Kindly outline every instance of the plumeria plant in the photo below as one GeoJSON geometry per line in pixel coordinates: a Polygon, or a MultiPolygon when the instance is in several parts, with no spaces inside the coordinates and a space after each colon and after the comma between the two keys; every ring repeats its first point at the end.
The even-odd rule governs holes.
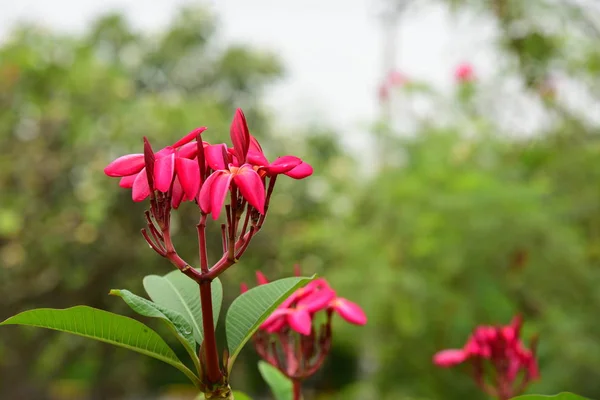
{"type": "Polygon", "coordinates": [[[539,378],[539,372],[536,357],[537,336],[531,340],[531,349],[526,348],[520,338],[522,323],[522,316],[515,316],[508,326],[477,326],[462,349],[451,349],[443,350],[435,354],[433,358],[434,363],[441,367],[450,367],[467,362],[471,364],[472,376],[478,387],[487,394],[499,400],[507,400],[524,392],[529,383],[539,378]]]}
{"type": "Polygon", "coordinates": [[[304,179],[312,174],[313,168],[296,156],[283,156],[270,163],[257,140],[250,134],[242,110],[237,109],[230,130],[233,147],[222,144],[210,144],[202,139],[205,126],[194,130],[172,145],[155,152],[147,138],[143,138],[143,153],[125,155],[111,162],[104,171],[109,177],[120,177],[119,186],[131,189],[133,202],[149,201],[149,208],[145,213],[146,226],[141,232],[148,245],[159,255],[168,260],[177,269],[163,276],[149,275],[142,280],[149,299],[138,296],[125,289],[112,289],[109,294],[122,298],[132,310],[143,316],[160,319],[179,340],[192,361],[184,364],[157,333],[141,322],[124,316],[85,306],[78,306],[66,309],[36,309],[23,312],[4,321],[2,325],[14,324],[35,326],[67,332],[120,346],[156,358],[173,366],[185,374],[206,399],[235,399],[228,382],[232,367],[240,351],[271,313],[289,296],[312,279],[297,276],[268,283],[247,291],[234,300],[225,317],[227,347],[223,354],[219,354],[215,332],[223,295],[219,276],[240,260],[254,237],[263,227],[278,175],[286,175],[295,179],[304,179]],[[180,256],[175,247],[171,229],[171,215],[185,200],[198,204],[197,234],[199,250],[199,264],[197,268],[180,256]],[[225,210],[220,227],[222,254],[213,266],[208,263],[206,227],[209,215],[216,222],[225,210]]]}
{"type": "MultiPolygon", "coordinates": [[[[298,289],[282,303],[261,325],[252,340],[256,351],[264,361],[259,366],[261,373],[272,389],[277,398],[282,397],[280,393],[294,400],[301,400],[301,386],[303,381],[317,372],[322,366],[331,348],[332,336],[332,317],[335,312],[348,322],[357,325],[365,325],[368,319],[360,306],[344,298],[339,297],[324,278],[319,278],[298,289]]],[[[259,287],[269,284],[268,279],[259,271],[256,272],[259,287]]],[[[241,288],[243,293],[248,290],[244,283],[241,288]]],[[[300,269],[296,267],[295,275],[300,276],[300,269]]]]}

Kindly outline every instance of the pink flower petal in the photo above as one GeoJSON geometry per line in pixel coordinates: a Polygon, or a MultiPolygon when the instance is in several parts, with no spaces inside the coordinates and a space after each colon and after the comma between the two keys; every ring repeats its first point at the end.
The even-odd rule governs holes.
{"type": "Polygon", "coordinates": [[[174,144],[173,145],[172,147],[177,148],[184,145],[189,143],[195,139],[196,137],[207,129],[206,127],[200,127],[195,129],[190,132],[185,136],[174,144]]]}
{"type": "Polygon", "coordinates": [[[289,314],[289,310],[282,308],[278,308],[270,314],[260,326],[261,330],[262,329],[268,330],[270,326],[277,322],[278,321],[283,320],[284,324],[285,324],[286,319],[285,317],[289,314]]]}
{"type": "Polygon", "coordinates": [[[200,188],[201,181],[199,167],[197,161],[185,158],[178,157],[175,161],[176,173],[182,188],[185,194],[188,199],[195,199],[200,188]]]}
{"type": "Polygon", "coordinates": [[[313,169],[311,165],[307,163],[303,162],[302,163],[284,174],[294,179],[302,179],[312,175],[313,171],[313,169]]]}
{"type": "Polygon", "coordinates": [[[295,309],[290,312],[287,317],[287,320],[291,328],[301,334],[306,335],[310,335],[312,328],[312,322],[310,314],[307,309],[295,309]]]}
{"type": "Polygon", "coordinates": [[[111,162],[104,170],[105,174],[111,177],[120,177],[132,175],[137,173],[141,171],[144,167],[145,163],[143,154],[130,154],[118,158],[111,162]]]}
{"type": "Polygon", "coordinates": [[[252,150],[250,150],[247,155],[246,160],[249,164],[256,166],[262,167],[270,165],[267,159],[262,152],[256,152],[252,150]]]}
{"type": "Polygon", "coordinates": [[[433,360],[434,364],[441,367],[450,367],[454,366],[463,362],[467,359],[467,354],[463,350],[459,349],[447,349],[439,352],[434,355],[433,360]]]}
{"type": "Polygon", "coordinates": [[[180,205],[183,200],[184,200],[185,194],[179,179],[176,176],[173,185],[172,191],[171,204],[172,208],[177,209],[180,205]]]}
{"type": "Polygon", "coordinates": [[[228,160],[227,149],[225,144],[220,144],[216,145],[210,145],[205,148],[205,156],[208,166],[215,171],[227,169],[228,160]]]}
{"type": "Polygon", "coordinates": [[[513,342],[518,339],[523,321],[521,315],[516,315],[512,320],[508,326],[503,327],[500,331],[505,340],[509,342],[513,342]]]}
{"type": "Polygon", "coordinates": [[[363,310],[356,304],[346,299],[338,297],[332,303],[332,308],[344,319],[349,322],[353,324],[359,325],[363,325],[367,323],[367,318],[363,310]]]}
{"type": "Polygon", "coordinates": [[[240,282],[240,293],[242,293],[242,294],[248,291],[248,287],[246,283],[242,282],[241,284],[240,282]]]}
{"type": "Polygon", "coordinates": [[[263,285],[269,283],[269,281],[264,274],[260,271],[257,271],[255,272],[258,285],[263,285]]]}
{"type": "Polygon", "coordinates": [[[237,170],[234,175],[234,181],[239,188],[242,195],[248,202],[250,204],[262,214],[264,214],[265,196],[265,189],[262,180],[256,171],[249,164],[245,164],[237,170]]]}
{"type": "Polygon", "coordinates": [[[276,332],[280,330],[285,326],[286,322],[286,316],[289,314],[290,310],[281,308],[277,308],[277,309],[273,311],[261,325],[260,328],[269,332],[272,333],[276,332]]]}
{"type": "Polygon", "coordinates": [[[145,167],[137,175],[133,183],[132,188],[132,197],[133,201],[138,202],[142,201],[148,197],[150,193],[150,189],[148,183],[145,167]]]}
{"type": "Polygon", "coordinates": [[[241,109],[239,107],[235,113],[230,130],[230,134],[238,164],[236,165],[238,166],[244,163],[249,149],[250,141],[250,137],[245,117],[241,109]]]}
{"type": "Polygon", "coordinates": [[[170,190],[174,175],[175,169],[174,162],[175,164],[175,154],[173,150],[171,150],[170,154],[156,159],[154,167],[154,183],[155,189],[164,193],[168,192],[170,190]]]}
{"type": "Polygon", "coordinates": [[[211,213],[214,220],[218,219],[231,183],[232,174],[227,171],[219,170],[210,175],[204,183],[199,193],[199,204],[204,213],[211,213]]]}
{"type": "Polygon", "coordinates": [[[325,289],[312,292],[311,294],[298,301],[298,306],[305,308],[311,313],[315,313],[328,307],[331,302],[335,299],[336,295],[334,291],[329,289],[325,289]]]}
{"type": "Polygon", "coordinates": [[[138,173],[131,175],[122,177],[119,182],[119,186],[123,188],[132,188],[134,182],[138,174],[138,173]]]}
{"type": "Polygon", "coordinates": [[[196,142],[191,142],[193,143],[188,143],[180,147],[177,152],[177,157],[184,158],[192,159],[196,157],[198,148],[198,146],[196,142]]]}
{"type": "Polygon", "coordinates": [[[527,370],[528,378],[531,380],[536,380],[540,378],[540,374],[538,365],[534,357],[533,359],[533,356],[529,363],[527,363],[526,372],[527,370]]]}
{"type": "Polygon", "coordinates": [[[297,157],[288,155],[288,156],[279,157],[272,163],[264,169],[271,175],[279,174],[288,172],[301,164],[302,164],[302,160],[297,157]]]}

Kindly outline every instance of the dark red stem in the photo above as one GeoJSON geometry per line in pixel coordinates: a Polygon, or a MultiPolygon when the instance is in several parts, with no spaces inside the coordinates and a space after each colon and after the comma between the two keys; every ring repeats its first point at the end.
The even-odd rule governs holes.
{"type": "Polygon", "coordinates": [[[197,226],[198,237],[199,251],[200,266],[201,268],[202,274],[208,273],[209,270],[208,265],[207,251],[206,244],[206,236],[205,231],[207,214],[203,213],[202,212],[200,220],[197,226]]]}
{"type": "Polygon", "coordinates": [[[222,378],[222,373],[219,366],[219,359],[217,349],[216,339],[214,329],[212,305],[211,281],[200,282],[200,291],[204,336],[204,345],[200,348],[203,348],[205,352],[206,362],[206,375],[210,383],[218,383],[222,378]]]}
{"type": "Polygon", "coordinates": [[[170,232],[167,226],[162,232],[163,236],[164,244],[166,251],[165,257],[183,273],[192,279],[197,282],[201,282],[201,273],[195,269],[191,267],[188,263],[179,256],[175,249],[171,239],[170,232]]]}
{"type": "Polygon", "coordinates": [[[293,381],[292,379],[293,385],[293,400],[301,400],[302,396],[301,382],[300,380],[294,379],[293,381]]]}
{"type": "MultiPolygon", "coordinates": [[[[214,329],[212,300],[211,281],[203,278],[200,282],[200,294],[201,302],[204,337],[204,346],[200,347],[204,349],[206,361],[206,374],[208,379],[212,384],[221,381],[222,375],[219,365],[219,361],[215,334],[214,329]]],[[[202,277],[209,272],[206,243],[206,236],[205,231],[207,214],[203,213],[197,226],[199,248],[200,268],[202,273],[202,277]]]]}

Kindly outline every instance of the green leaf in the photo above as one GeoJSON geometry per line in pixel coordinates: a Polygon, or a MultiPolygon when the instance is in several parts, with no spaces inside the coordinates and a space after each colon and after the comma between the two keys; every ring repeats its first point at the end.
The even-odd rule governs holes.
{"type": "Polygon", "coordinates": [[[237,356],[245,344],[256,331],[262,322],[290,295],[296,290],[307,283],[316,276],[310,278],[302,277],[285,278],[270,283],[253,288],[236,298],[231,305],[227,313],[226,320],[226,334],[228,347],[230,356],[228,366],[228,371],[231,371],[232,366],[237,356]]]}
{"type": "Polygon", "coordinates": [[[195,384],[199,383],[198,377],[181,362],[172,350],[157,333],[142,323],[131,318],[86,306],[78,306],[65,309],[53,309],[45,308],[26,311],[9,318],[0,324],[1,325],[23,325],[39,327],[56,330],[94,339],[128,349],[155,358],[173,366],[183,372],[195,384]]]}
{"type": "MultiPolygon", "coordinates": [[[[248,395],[242,392],[238,391],[232,391],[234,400],[252,400],[248,395]]],[[[199,394],[194,400],[204,400],[206,399],[203,393],[199,394]]]]}
{"type": "Polygon", "coordinates": [[[234,397],[235,400],[252,400],[248,395],[242,392],[238,391],[234,391],[233,393],[234,397]]]}
{"type": "Polygon", "coordinates": [[[193,331],[191,326],[182,315],[175,311],[168,309],[139,296],[138,296],[127,290],[122,290],[112,289],[109,294],[121,297],[130,307],[134,311],[143,316],[161,319],[175,335],[185,348],[193,362],[197,370],[200,371],[200,365],[196,349],[196,343],[192,333],[193,331]]]}
{"type": "MultiPolygon", "coordinates": [[[[151,299],[157,304],[165,308],[175,311],[183,316],[192,328],[194,337],[197,343],[201,345],[203,338],[203,333],[202,314],[199,287],[197,283],[179,271],[175,270],[163,276],[152,275],[144,277],[143,284],[145,289],[151,299]]],[[[216,328],[222,301],[222,286],[219,280],[215,279],[211,285],[212,293],[213,319],[216,328]]]]}
{"type": "Polygon", "coordinates": [[[553,396],[549,395],[527,395],[519,396],[512,399],[514,400],[546,400],[550,399],[555,400],[587,400],[589,399],[570,393],[565,392],[553,396]]]}
{"type": "Polygon", "coordinates": [[[293,385],[291,380],[275,367],[264,361],[259,361],[258,366],[259,371],[264,380],[265,380],[273,393],[276,400],[292,400],[293,396],[293,385]]]}

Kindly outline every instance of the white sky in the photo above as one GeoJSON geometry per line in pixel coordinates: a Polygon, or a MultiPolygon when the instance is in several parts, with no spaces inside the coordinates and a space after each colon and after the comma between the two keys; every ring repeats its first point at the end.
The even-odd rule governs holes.
{"type": "MultiPolygon", "coordinates": [[[[379,2],[370,0],[205,0],[201,2],[214,10],[221,22],[220,33],[226,41],[243,42],[275,51],[281,56],[288,72],[284,80],[271,89],[267,100],[277,111],[284,126],[298,121],[323,122],[349,134],[355,147],[361,144],[360,135],[377,116],[377,87],[382,73],[382,35],[376,11],[379,2]]],[[[491,61],[484,42],[490,38],[490,29],[474,19],[457,21],[444,9],[419,1],[421,9],[409,11],[402,20],[398,35],[397,58],[398,69],[412,77],[431,81],[442,87],[451,84],[454,66],[465,59],[475,63],[479,75],[491,61]]],[[[80,31],[98,14],[113,10],[122,10],[136,27],[156,30],[165,25],[181,5],[199,3],[187,0],[154,1],[149,0],[0,0],[0,40],[18,20],[27,20],[63,30],[80,31]]]]}

